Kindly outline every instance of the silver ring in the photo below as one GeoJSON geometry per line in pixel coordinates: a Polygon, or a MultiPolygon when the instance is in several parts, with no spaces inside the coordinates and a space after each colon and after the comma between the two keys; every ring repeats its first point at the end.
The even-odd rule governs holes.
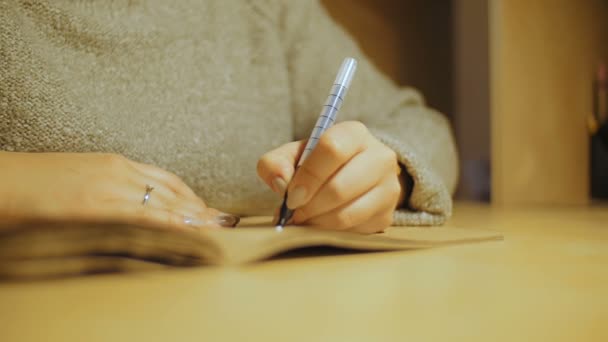
{"type": "Polygon", "coordinates": [[[144,197],[142,203],[142,205],[146,205],[150,198],[150,195],[151,193],[154,189],[155,188],[151,186],[147,184],[146,183],[146,188],[144,197]]]}

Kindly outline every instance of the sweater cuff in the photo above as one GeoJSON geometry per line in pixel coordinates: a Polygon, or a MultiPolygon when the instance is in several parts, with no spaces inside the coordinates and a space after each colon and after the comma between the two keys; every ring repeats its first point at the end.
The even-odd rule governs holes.
{"type": "Polygon", "coordinates": [[[439,176],[427,166],[424,159],[420,156],[416,155],[415,150],[407,142],[399,141],[389,134],[381,131],[370,128],[370,130],[375,137],[397,153],[399,163],[403,165],[413,181],[413,186],[410,191],[411,195],[406,199],[401,208],[395,211],[393,217],[393,225],[400,226],[408,225],[419,226],[431,226],[443,224],[452,215],[452,198],[447,188],[439,176]]]}

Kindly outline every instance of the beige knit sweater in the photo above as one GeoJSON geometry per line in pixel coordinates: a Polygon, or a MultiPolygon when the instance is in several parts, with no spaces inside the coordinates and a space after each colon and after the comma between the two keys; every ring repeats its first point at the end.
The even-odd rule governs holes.
{"type": "Polygon", "coordinates": [[[268,214],[280,201],[256,176],[256,163],[260,155],[287,142],[308,136],[343,57],[353,56],[359,59],[359,69],[338,120],[361,120],[380,139],[397,152],[415,182],[408,209],[395,212],[395,223],[419,225],[440,224],[451,214],[451,194],[457,182],[457,159],[449,124],[443,116],[426,107],[420,95],[413,89],[399,89],[372,66],[350,37],[330,19],[316,0],[84,0],[0,0],[0,151],[25,151],[116,152],[138,161],[155,164],[179,175],[212,207],[238,214],[268,214]]]}

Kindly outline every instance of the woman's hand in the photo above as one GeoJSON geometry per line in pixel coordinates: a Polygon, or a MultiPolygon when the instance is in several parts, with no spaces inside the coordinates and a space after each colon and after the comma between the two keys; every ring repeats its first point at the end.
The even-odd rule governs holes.
{"type": "Polygon", "coordinates": [[[282,196],[287,187],[288,195],[288,207],[295,210],[293,220],[294,224],[306,224],[323,228],[371,233],[382,231],[392,223],[393,211],[401,204],[406,190],[400,176],[400,169],[395,152],[372,136],[365,126],[359,122],[343,122],[333,126],[324,133],[313,151],[293,176],[295,163],[304,148],[306,141],[288,143],[262,156],[258,163],[258,173],[262,180],[278,194],[282,196]]]}
{"type": "Polygon", "coordinates": [[[233,226],[238,222],[238,218],[207,207],[203,201],[184,183],[175,175],[160,168],[135,162],[119,155],[94,153],[18,153],[0,152],[0,216],[5,221],[35,219],[48,219],[121,221],[133,223],[158,225],[182,229],[192,229],[192,227],[210,227],[233,226]],[[143,204],[147,185],[153,187],[147,202],[143,204]]]}

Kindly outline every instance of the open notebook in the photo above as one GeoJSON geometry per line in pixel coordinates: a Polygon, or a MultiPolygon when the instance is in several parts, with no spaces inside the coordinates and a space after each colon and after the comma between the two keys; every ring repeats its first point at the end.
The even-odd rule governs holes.
{"type": "Polygon", "coordinates": [[[121,272],[152,269],[161,267],[240,264],[267,259],[278,254],[306,247],[325,246],[345,249],[378,251],[385,250],[421,249],[453,244],[478,242],[502,239],[500,234],[490,231],[438,227],[428,228],[393,227],[381,234],[368,235],[288,226],[281,232],[275,231],[268,218],[253,218],[243,220],[237,229],[172,231],[159,227],[141,226],[116,223],[34,223],[0,228],[0,280],[62,276],[106,272],[121,272]]]}

